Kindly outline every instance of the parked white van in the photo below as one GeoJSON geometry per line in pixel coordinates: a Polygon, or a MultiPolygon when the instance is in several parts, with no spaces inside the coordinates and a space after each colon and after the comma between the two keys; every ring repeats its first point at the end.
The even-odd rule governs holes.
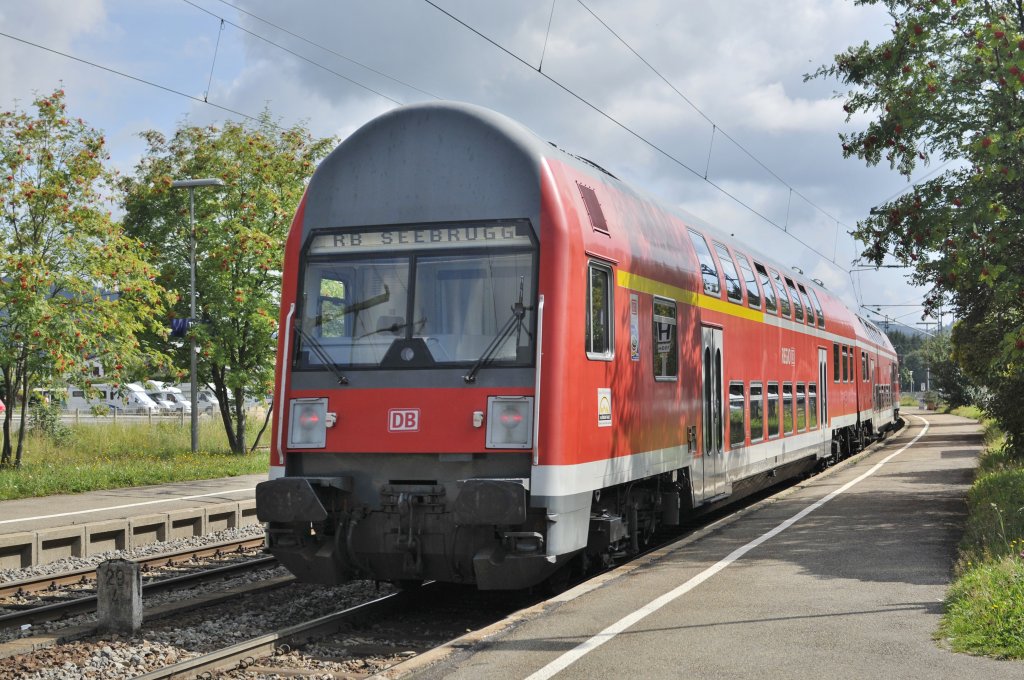
{"type": "Polygon", "coordinates": [[[120,390],[108,384],[100,384],[92,385],[95,391],[91,397],[85,388],[73,386],[68,386],[68,396],[65,402],[65,410],[71,411],[78,410],[89,410],[95,406],[104,406],[110,409],[115,409],[119,412],[142,414],[158,413],[161,409],[146,393],[142,386],[137,383],[126,383],[120,390]]]}
{"type": "MultiPolygon", "coordinates": [[[[197,397],[197,411],[201,414],[213,414],[219,411],[219,401],[211,389],[207,386],[200,385],[197,397]]],[[[191,386],[187,382],[173,387],[180,393],[181,398],[191,407],[191,386]]]]}

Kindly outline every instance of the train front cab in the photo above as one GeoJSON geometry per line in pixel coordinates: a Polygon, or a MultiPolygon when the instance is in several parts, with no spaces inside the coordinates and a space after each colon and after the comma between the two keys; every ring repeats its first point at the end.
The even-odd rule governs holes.
{"type": "Polygon", "coordinates": [[[323,162],[312,179],[289,236],[283,286],[271,478],[257,487],[257,516],[267,524],[269,548],[300,580],[330,584],[361,577],[405,583],[430,579],[475,584],[482,589],[512,589],[537,584],[559,565],[559,554],[551,555],[548,508],[533,503],[530,474],[534,464],[541,307],[541,164],[538,151],[551,148],[501,116],[466,106],[427,104],[388,113],[358,130],[323,162]]]}

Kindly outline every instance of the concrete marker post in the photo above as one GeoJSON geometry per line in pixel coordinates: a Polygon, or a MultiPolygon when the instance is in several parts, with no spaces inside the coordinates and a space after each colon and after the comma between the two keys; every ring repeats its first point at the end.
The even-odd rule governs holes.
{"type": "Polygon", "coordinates": [[[111,559],[101,563],[97,569],[97,609],[99,628],[105,631],[121,633],[129,635],[137,632],[141,629],[143,616],[141,566],[137,563],[123,559],[111,559]]]}

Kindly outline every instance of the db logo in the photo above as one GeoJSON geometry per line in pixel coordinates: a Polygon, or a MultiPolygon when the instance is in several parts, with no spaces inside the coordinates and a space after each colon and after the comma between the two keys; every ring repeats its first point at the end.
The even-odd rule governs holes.
{"type": "Polygon", "coordinates": [[[390,409],[388,415],[389,419],[388,430],[392,432],[414,432],[419,430],[420,409],[390,409]]]}

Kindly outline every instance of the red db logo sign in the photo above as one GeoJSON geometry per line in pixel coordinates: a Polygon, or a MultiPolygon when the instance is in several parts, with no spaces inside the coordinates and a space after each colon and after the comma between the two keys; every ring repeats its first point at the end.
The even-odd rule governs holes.
{"type": "Polygon", "coordinates": [[[415,432],[419,430],[419,425],[420,409],[390,409],[388,414],[389,420],[388,430],[392,432],[415,432]]]}

